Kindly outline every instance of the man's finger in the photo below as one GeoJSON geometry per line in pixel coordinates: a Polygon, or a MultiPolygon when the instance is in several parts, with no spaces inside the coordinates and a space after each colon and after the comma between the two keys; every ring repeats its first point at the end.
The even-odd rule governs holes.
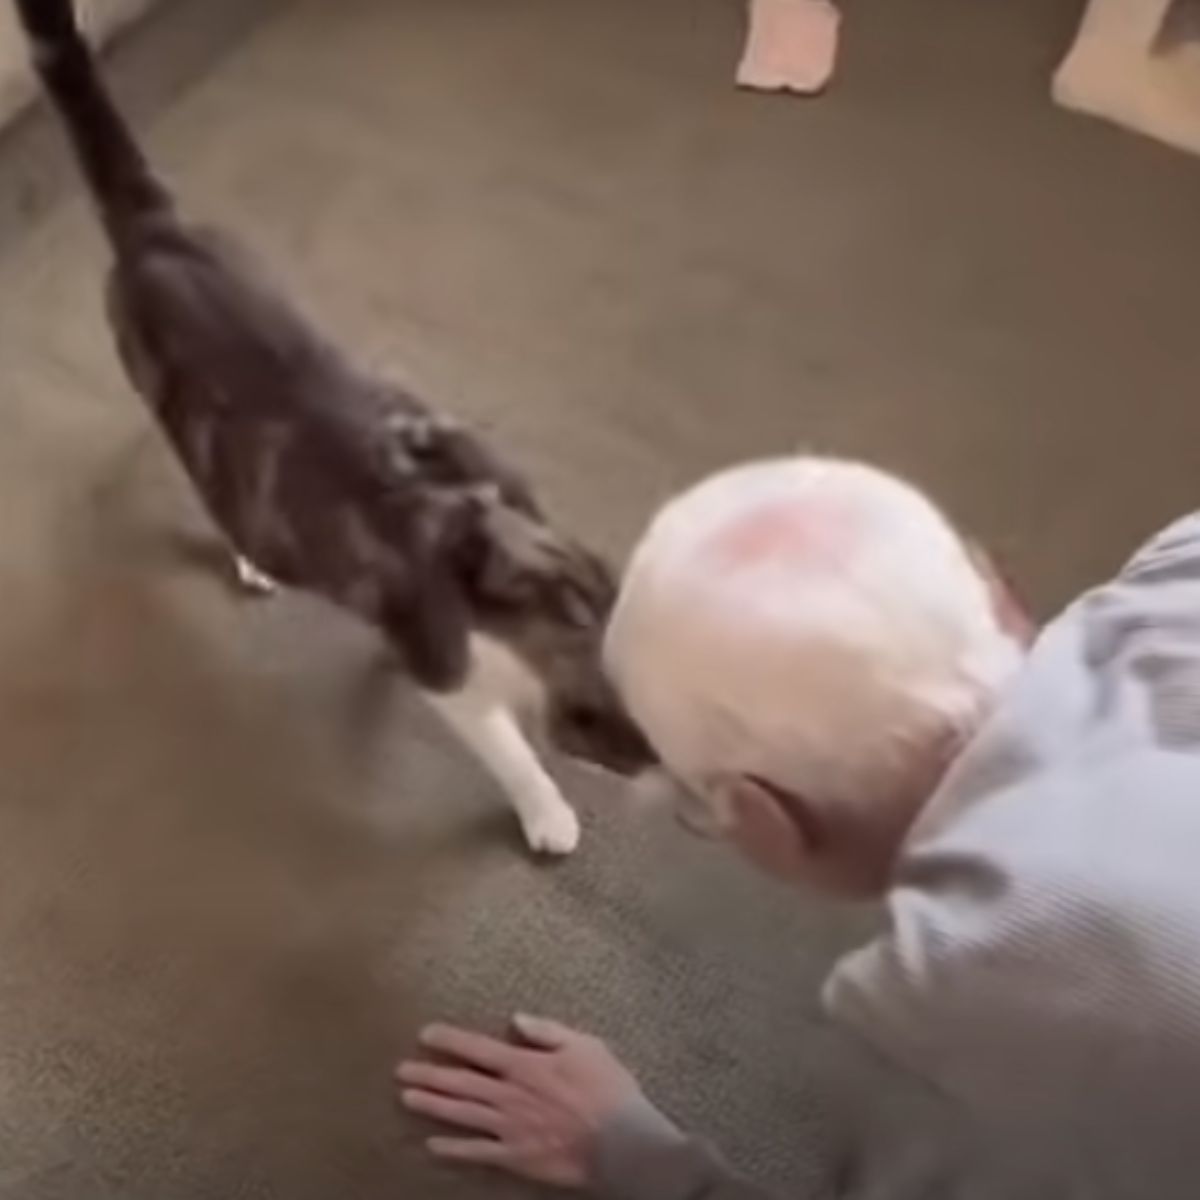
{"type": "Polygon", "coordinates": [[[582,1035],[556,1021],[524,1014],[517,1014],[513,1019],[514,1028],[521,1038],[531,1045],[544,1050],[555,1050],[564,1048],[569,1042],[576,1040],[582,1035]]]}
{"type": "Polygon", "coordinates": [[[514,1152],[501,1142],[485,1138],[462,1139],[442,1137],[435,1137],[428,1140],[426,1144],[429,1151],[436,1157],[443,1160],[500,1167],[512,1166],[514,1160],[514,1152]]]}
{"type": "Polygon", "coordinates": [[[402,1104],[410,1111],[443,1123],[484,1133],[496,1133],[500,1126],[502,1118],[496,1109],[478,1102],[453,1099],[437,1093],[414,1088],[404,1090],[401,1095],[402,1104]]]}
{"type": "Polygon", "coordinates": [[[510,1087],[490,1075],[470,1069],[445,1067],[426,1062],[401,1062],[395,1075],[402,1084],[455,1098],[476,1100],[495,1104],[508,1092],[510,1087]]]}
{"type": "Polygon", "coordinates": [[[456,1059],[495,1074],[505,1074],[519,1059],[522,1052],[506,1043],[485,1035],[445,1025],[434,1025],[425,1029],[420,1036],[422,1046],[437,1053],[456,1059]]]}

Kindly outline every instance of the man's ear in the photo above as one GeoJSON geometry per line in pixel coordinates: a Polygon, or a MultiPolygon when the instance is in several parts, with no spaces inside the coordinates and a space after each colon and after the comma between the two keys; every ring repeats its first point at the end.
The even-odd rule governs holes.
{"type": "Polygon", "coordinates": [[[968,556],[989,590],[992,606],[997,622],[1002,630],[1025,646],[1029,646],[1036,637],[1037,627],[1026,606],[991,554],[986,551],[975,540],[965,539],[965,545],[968,556]]]}
{"type": "Polygon", "coordinates": [[[723,782],[722,789],[731,813],[730,840],[761,869],[780,877],[793,880],[804,873],[823,841],[820,825],[810,806],[803,798],[751,776],[737,775],[723,782]]]}

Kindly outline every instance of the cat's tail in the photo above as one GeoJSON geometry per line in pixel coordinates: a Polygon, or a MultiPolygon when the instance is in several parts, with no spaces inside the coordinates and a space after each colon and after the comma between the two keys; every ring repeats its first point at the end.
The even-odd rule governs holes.
{"type": "Polygon", "coordinates": [[[15,0],[16,8],[31,45],[34,66],[62,118],[109,235],[118,244],[147,216],[171,210],[171,199],[165,188],[156,180],[129,129],[102,82],[93,55],[79,27],[71,0],[15,0]]]}

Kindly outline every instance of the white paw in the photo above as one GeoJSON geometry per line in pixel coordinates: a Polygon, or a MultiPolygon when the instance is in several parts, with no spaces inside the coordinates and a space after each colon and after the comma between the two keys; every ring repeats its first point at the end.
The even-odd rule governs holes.
{"type": "Polygon", "coordinates": [[[553,804],[548,804],[534,815],[522,818],[522,824],[527,842],[531,850],[537,853],[555,856],[565,856],[571,854],[578,846],[582,834],[578,817],[565,801],[559,799],[553,804]]]}
{"type": "Polygon", "coordinates": [[[250,561],[240,556],[236,556],[234,560],[236,579],[239,587],[249,594],[254,596],[265,597],[273,595],[278,589],[278,585],[271,578],[261,571],[250,561]]]}

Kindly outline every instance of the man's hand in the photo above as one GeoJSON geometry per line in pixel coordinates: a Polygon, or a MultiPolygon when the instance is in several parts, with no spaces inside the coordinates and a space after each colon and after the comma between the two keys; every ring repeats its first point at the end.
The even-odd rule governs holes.
{"type": "Polygon", "coordinates": [[[433,1137],[427,1145],[441,1159],[498,1167],[536,1182],[570,1188],[587,1186],[596,1136],[607,1121],[641,1098],[640,1086],[599,1040],[546,1020],[518,1015],[512,1025],[524,1045],[516,1045],[439,1024],[422,1032],[421,1046],[444,1062],[405,1061],[397,1069],[402,1101],[408,1110],[469,1132],[469,1137],[433,1137]]]}

